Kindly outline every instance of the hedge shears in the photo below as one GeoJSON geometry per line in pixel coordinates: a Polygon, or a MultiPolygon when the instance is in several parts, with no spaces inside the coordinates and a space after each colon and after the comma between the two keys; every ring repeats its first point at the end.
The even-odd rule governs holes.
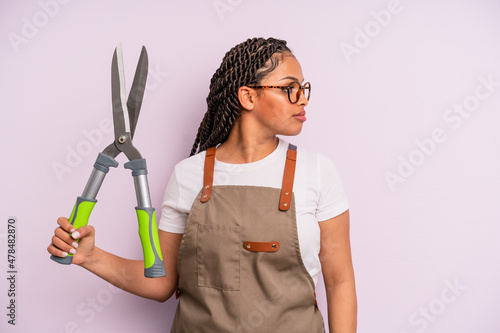
{"type": "MultiPolygon", "coordinates": [[[[118,163],[115,159],[122,151],[129,161],[124,164],[125,168],[132,170],[137,200],[137,207],[135,207],[139,224],[139,233],[144,254],[145,276],[150,278],[166,276],[160,247],[155,212],[151,204],[147,175],[146,161],[132,143],[133,138],[145,90],[148,70],[148,59],[146,49],[143,45],[128,100],[126,94],[122,50],[120,43],[115,49],[112,61],[112,104],[115,140],[98,155],[92,171],[82,195],[77,198],[75,205],[69,218],[69,222],[77,229],[83,226],[87,225],[90,214],[97,201],[96,196],[110,167],[117,167],[118,163]]],[[[67,257],[61,257],[51,256],[51,259],[59,263],[68,265],[72,263],[73,255],[69,253],[67,257]]]]}

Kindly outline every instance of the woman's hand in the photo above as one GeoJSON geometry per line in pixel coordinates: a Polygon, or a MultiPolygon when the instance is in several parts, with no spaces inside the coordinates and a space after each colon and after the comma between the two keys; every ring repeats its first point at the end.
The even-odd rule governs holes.
{"type": "Polygon", "coordinates": [[[71,253],[73,256],[72,263],[79,265],[119,288],[139,296],[163,302],[167,300],[174,292],[178,284],[177,263],[177,258],[182,235],[159,231],[159,237],[167,276],[153,279],[144,277],[144,260],[131,260],[119,257],[105,251],[94,245],[95,235],[95,229],[89,225],[76,229],[69,223],[67,218],[62,217],[56,222],[60,225],[55,231],[51,243],[47,249],[50,254],[60,257],[64,257],[71,253]]]}
{"type": "Polygon", "coordinates": [[[60,257],[65,257],[69,254],[73,254],[73,258],[72,263],[75,264],[80,265],[86,262],[92,255],[94,251],[95,230],[91,225],[84,226],[75,231],[74,227],[69,222],[67,218],[61,217],[57,221],[59,228],[55,229],[51,244],[49,245],[47,249],[50,254],[60,257]]]}

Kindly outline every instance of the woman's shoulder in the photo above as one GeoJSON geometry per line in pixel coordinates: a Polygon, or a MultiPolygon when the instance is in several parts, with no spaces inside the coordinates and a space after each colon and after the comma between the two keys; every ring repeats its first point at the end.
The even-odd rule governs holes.
{"type": "Polygon", "coordinates": [[[334,163],[332,159],[324,153],[311,148],[302,146],[297,146],[297,164],[300,165],[306,166],[310,168],[315,167],[313,168],[328,167],[334,167],[334,163]]]}
{"type": "Polygon", "coordinates": [[[176,164],[175,167],[176,171],[179,170],[188,170],[190,169],[199,167],[199,165],[203,166],[206,153],[206,151],[203,151],[196,154],[183,159],[176,164]]]}

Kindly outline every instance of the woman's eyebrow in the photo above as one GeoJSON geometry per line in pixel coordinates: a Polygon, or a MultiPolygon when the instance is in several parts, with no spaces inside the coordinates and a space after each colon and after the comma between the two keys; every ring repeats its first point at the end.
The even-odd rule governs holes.
{"type": "Polygon", "coordinates": [[[303,78],[302,81],[299,81],[299,79],[295,77],[291,76],[287,76],[285,77],[280,79],[279,81],[290,80],[292,80],[298,82],[303,82],[304,80],[303,78]]]}

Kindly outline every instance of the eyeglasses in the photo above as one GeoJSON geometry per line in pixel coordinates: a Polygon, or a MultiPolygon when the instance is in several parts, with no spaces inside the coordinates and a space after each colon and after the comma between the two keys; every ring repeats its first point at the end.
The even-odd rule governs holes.
{"type": "Polygon", "coordinates": [[[298,82],[294,82],[287,86],[247,86],[250,88],[260,89],[273,88],[278,88],[282,90],[287,90],[290,103],[294,104],[299,101],[302,94],[309,100],[310,96],[311,88],[311,84],[307,81],[302,87],[298,82]]]}

